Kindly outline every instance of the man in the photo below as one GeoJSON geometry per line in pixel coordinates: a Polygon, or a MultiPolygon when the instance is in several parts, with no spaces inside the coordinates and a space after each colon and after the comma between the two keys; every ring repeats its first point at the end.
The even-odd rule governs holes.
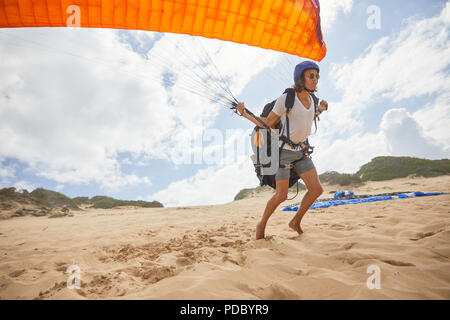
{"type": "MultiPolygon", "coordinates": [[[[303,142],[307,139],[311,132],[312,124],[314,120],[314,102],[309,92],[316,91],[319,78],[319,67],[316,63],[309,61],[305,61],[296,66],[294,72],[294,79],[295,99],[294,104],[288,115],[289,119],[289,134],[290,140],[296,144],[303,142]]],[[[323,189],[320,183],[317,172],[311,158],[305,156],[300,147],[293,148],[287,144],[284,144],[280,153],[280,166],[292,164],[300,178],[304,181],[307,191],[296,214],[289,223],[288,226],[299,234],[304,233],[300,225],[303,217],[307,211],[317,198],[323,193],[323,189]]],[[[290,173],[290,168],[280,167],[277,172],[275,177],[276,181],[276,192],[267,203],[263,216],[256,226],[256,240],[264,238],[265,230],[268,220],[276,208],[287,199],[290,173]]],[[[286,135],[286,110],[285,103],[287,94],[285,93],[277,99],[272,110],[268,116],[260,118],[265,124],[272,128],[281,120],[282,124],[282,134],[286,135]]],[[[262,128],[265,128],[255,119],[246,113],[244,103],[240,102],[237,107],[237,111],[243,116],[262,128]]],[[[326,101],[321,101],[318,107],[320,112],[327,110],[328,105],[326,101]]]]}

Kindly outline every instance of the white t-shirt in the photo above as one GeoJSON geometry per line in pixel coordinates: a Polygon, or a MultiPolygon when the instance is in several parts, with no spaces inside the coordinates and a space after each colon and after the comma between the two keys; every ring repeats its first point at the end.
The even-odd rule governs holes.
{"type": "MultiPolygon", "coordinates": [[[[304,106],[295,94],[294,104],[292,108],[289,113],[289,123],[290,135],[289,137],[292,142],[297,143],[304,142],[308,137],[311,132],[312,125],[314,118],[314,103],[310,95],[311,104],[309,110],[304,106]]],[[[286,118],[286,108],[285,103],[287,94],[282,94],[277,100],[272,110],[275,113],[280,117],[282,125],[283,134],[287,137],[286,118]]],[[[286,143],[282,149],[295,150],[299,150],[299,148],[293,149],[288,145],[286,143]]],[[[280,139],[279,146],[281,146],[282,142],[280,139]]]]}

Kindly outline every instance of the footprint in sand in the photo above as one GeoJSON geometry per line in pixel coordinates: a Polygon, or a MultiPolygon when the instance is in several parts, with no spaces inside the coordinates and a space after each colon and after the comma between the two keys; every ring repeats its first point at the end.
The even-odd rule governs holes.
{"type": "Polygon", "coordinates": [[[151,265],[143,265],[141,268],[139,275],[147,284],[152,284],[157,282],[163,279],[174,276],[175,274],[175,267],[171,266],[170,267],[153,264],[149,264],[151,265]]]}
{"type": "MultiPolygon", "coordinates": [[[[129,268],[121,270],[117,272],[108,272],[107,274],[97,275],[94,276],[91,281],[82,284],[81,288],[76,291],[79,295],[89,299],[96,298],[119,297],[124,296],[127,292],[126,288],[121,288],[120,284],[123,283],[132,284],[137,281],[132,277],[135,276],[134,272],[135,267],[129,267],[129,268]]],[[[136,270],[136,276],[139,276],[139,272],[136,270]]],[[[139,283],[143,282],[139,279],[139,283]]],[[[134,287],[137,288],[136,284],[134,287]]]]}
{"type": "Polygon", "coordinates": [[[177,265],[182,266],[187,266],[193,264],[193,260],[187,257],[183,257],[185,256],[182,257],[178,257],[176,260],[177,265]]]}
{"type": "Polygon", "coordinates": [[[342,249],[347,250],[349,250],[357,244],[356,242],[350,242],[352,243],[347,243],[342,246],[342,249]]]}
{"type": "Polygon", "coordinates": [[[329,256],[333,258],[334,258],[346,264],[352,265],[360,261],[372,259],[374,259],[374,256],[372,255],[363,254],[359,253],[351,252],[345,251],[347,252],[343,252],[329,256]]]}
{"type": "Polygon", "coordinates": [[[8,274],[8,276],[12,278],[16,278],[20,276],[26,272],[26,270],[24,269],[20,269],[22,270],[16,270],[8,274]]]}
{"type": "Polygon", "coordinates": [[[237,256],[238,255],[227,254],[223,256],[222,261],[225,262],[230,262],[238,266],[243,266],[246,260],[246,258],[242,253],[237,256]]]}
{"type": "Polygon", "coordinates": [[[22,269],[16,270],[8,274],[8,276],[22,282],[31,283],[32,283],[41,278],[44,272],[42,270],[35,268],[31,268],[27,269],[22,269]]]}
{"type": "Polygon", "coordinates": [[[345,252],[341,253],[331,256],[344,263],[357,266],[364,265],[369,261],[374,259],[395,266],[405,266],[403,267],[411,266],[415,266],[414,264],[382,257],[377,255],[365,254],[353,252],[345,252]]]}
{"type": "Polygon", "coordinates": [[[330,228],[334,230],[343,230],[347,227],[346,226],[339,224],[332,224],[330,228]]]}
{"type": "Polygon", "coordinates": [[[415,267],[415,265],[411,263],[405,262],[389,259],[379,259],[382,261],[388,264],[395,266],[410,266],[415,267]]]}
{"type": "Polygon", "coordinates": [[[68,263],[64,262],[56,262],[55,265],[56,265],[56,269],[54,270],[58,271],[63,272],[65,273],[69,265],[68,263]]]}
{"type": "Polygon", "coordinates": [[[53,286],[45,291],[40,291],[38,297],[33,298],[36,300],[48,299],[58,292],[65,288],[67,288],[67,283],[66,281],[63,281],[59,282],[55,282],[53,286]]]}
{"type": "Polygon", "coordinates": [[[416,238],[412,238],[409,240],[416,241],[429,237],[433,236],[445,230],[443,229],[439,229],[439,230],[423,233],[417,233],[415,237],[416,238]]]}
{"type": "Polygon", "coordinates": [[[300,296],[291,290],[278,284],[272,284],[267,287],[258,289],[253,292],[253,294],[259,297],[260,299],[265,300],[297,300],[301,298],[300,296]]]}

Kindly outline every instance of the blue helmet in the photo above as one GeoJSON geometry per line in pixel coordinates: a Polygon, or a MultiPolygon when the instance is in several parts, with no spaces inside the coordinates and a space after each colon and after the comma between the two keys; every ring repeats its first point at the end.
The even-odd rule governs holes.
{"type": "Polygon", "coordinates": [[[295,67],[294,74],[294,83],[295,83],[297,78],[302,75],[305,70],[310,69],[316,69],[318,73],[320,71],[319,66],[315,63],[311,61],[305,61],[300,63],[295,67]]]}

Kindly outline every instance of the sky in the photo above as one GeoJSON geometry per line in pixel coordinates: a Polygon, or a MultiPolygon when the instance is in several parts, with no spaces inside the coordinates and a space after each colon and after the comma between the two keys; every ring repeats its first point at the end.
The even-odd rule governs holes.
{"type": "MultiPolygon", "coordinates": [[[[251,159],[250,135],[254,127],[251,122],[236,115],[224,105],[212,102],[207,97],[223,94],[225,86],[255,114],[259,114],[265,104],[277,98],[292,82],[293,66],[306,59],[273,51],[229,42],[182,35],[144,31],[71,28],[0,29],[0,188],[12,186],[30,191],[39,188],[55,190],[70,197],[104,195],[119,199],[160,201],[165,207],[230,203],[241,189],[257,187],[258,182],[251,159]]],[[[450,1],[403,0],[385,1],[321,0],[322,35],[327,47],[327,55],[320,63],[320,80],[317,95],[329,103],[329,110],[321,115],[316,133],[313,127],[310,143],[315,147],[312,158],[319,174],[329,171],[353,173],[376,156],[408,156],[436,160],[450,157],[450,1]]]]}

